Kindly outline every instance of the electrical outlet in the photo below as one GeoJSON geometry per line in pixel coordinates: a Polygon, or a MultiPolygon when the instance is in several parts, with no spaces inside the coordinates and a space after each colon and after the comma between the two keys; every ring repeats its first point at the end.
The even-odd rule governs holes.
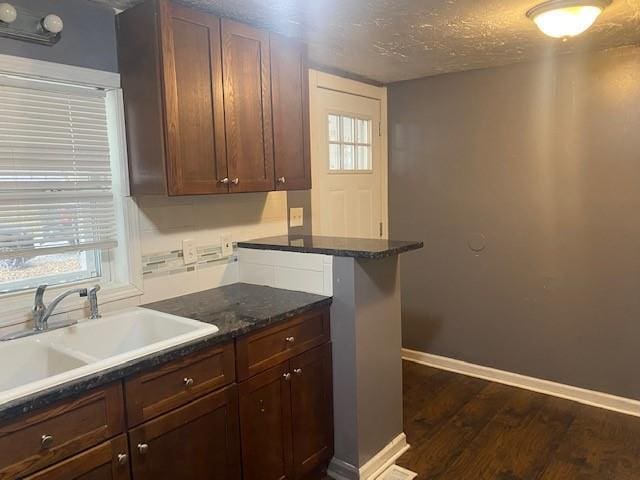
{"type": "Polygon", "coordinates": [[[182,242],[182,247],[184,264],[187,265],[192,264],[197,262],[197,251],[195,243],[192,239],[184,239],[182,242]]]}
{"type": "Polygon", "coordinates": [[[289,223],[289,227],[302,227],[304,223],[303,218],[303,207],[298,207],[296,208],[290,208],[289,223]]]}
{"type": "Polygon", "coordinates": [[[222,257],[228,257],[233,255],[233,250],[232,235],[230,234],[225,234],[220,237],[221,245],[221,251],[222,257]]]}

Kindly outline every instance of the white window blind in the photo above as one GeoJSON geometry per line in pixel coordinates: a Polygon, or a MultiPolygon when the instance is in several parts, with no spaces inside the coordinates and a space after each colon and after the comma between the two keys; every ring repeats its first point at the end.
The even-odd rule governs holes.
{"type": "Polygon", "coordinates": [[[26,257],[50,253],[110,248],[116,246],[117,235],[113,201],[110,157],[104,92],[93,89],[35,82],[26,86],[0,78],[0,258],[26,257]]]}

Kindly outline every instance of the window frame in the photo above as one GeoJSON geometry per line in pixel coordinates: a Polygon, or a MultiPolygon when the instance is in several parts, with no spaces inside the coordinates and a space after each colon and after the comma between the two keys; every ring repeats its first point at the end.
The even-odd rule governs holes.
{"type": "Polygon", "coordinates": [[[327,156],[325,164],[327,173],[333,175],[374,174],[373,155],[373,140],[374,130],[373,119],[368,116],[358,115],[351,112],[332,110],[327,110],[325,123],[327,143],[327,156]],[[342,169],[342,146],[347,145],[353,146],[354,150],[354,165],[357,165],[357,148],[361,146],[369,147],[370,157],[370,168],[366,169],[342,169]],[[344,142],[342,139],[342,117],[348,117],[354,119],[354,142],[344,142]],[[357,141],[357,120],[363,120],[369,122],[369,143],[361,143],[357,141]],[[337,145],[340,147],[341,169],[330,169],[330,157],[331,145],[337,145]],[[339,141],[332,141],[331,139],[328,120],[331,115],[339,117],[339,141]]]}
{"type": "MultiPolygon", "coordinates": [[[[101,304],[140,296],[143,292],[142,287],[142,274],[137,205],[130,196],[129,187],[123,101],[119,74],[73,66],[0,54],[0,73],[24,80],[42,80],[103,89],[106,93],[105,103],[106,108],[112,172],[112,187],[116,220],[118,227],[118,247],[108,250],[103,250],[101,254],[103,269],[108,268],[110,277],[107,283],[102,277],[75,281],[51,286],[47,291],[47,299],[71,288],[88,287],[99,283],[102,288],[100,297],[101,304]]],[[[34,288],[0,294],[0,328],[7,327],[30,320],[30,308],[33,303],[34,288]]],[[[59,312],[67,312],[83,308],[85,304],[84,299],[68,298],[59,312]]]]}

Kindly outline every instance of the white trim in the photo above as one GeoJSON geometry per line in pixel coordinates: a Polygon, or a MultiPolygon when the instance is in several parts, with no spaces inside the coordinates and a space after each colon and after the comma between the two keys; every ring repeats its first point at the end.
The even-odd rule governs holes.
{"type": "Polygon", "coordinates": [[[473,364],[450,358],[403,348],[402,353],[403,359],[432,367],[520,388],[570,400],[587,405],[601,408],[621,413],[640,417],[640,401],[554,382],[479,365],[473,364]]]}
{"type": "Polygon", "coordinates": [[[336,480],[373,480],[383,473],[403,454],[410,448],[406,440],[406,435],[401,433],[396,437],[361,467],[359,469],[348,463],[334,457],[331,461],[328,470],[328,474],[336,480]]]}
{"type": "Polygon", "coordinates": [[[309,70],[315,74],[316,83],[312,86],[366,97],[378,100],[386,100],[386,87],[380,87],[368,84],[320,71],[314,70],[309,70]]]}
{"type": "Polygon", "coordinates": [[[117,73],[109,72],[33,59],[2,54],[0,54],[0,72],[5,74],[21,76],[61,82],[67,82],[75,84],[107,89],[120,88],[120,75],[117,73]]]}

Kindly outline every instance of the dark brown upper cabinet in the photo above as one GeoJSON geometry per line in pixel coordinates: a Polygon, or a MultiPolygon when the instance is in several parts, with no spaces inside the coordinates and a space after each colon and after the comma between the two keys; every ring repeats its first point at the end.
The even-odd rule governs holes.
{"type": "Polygon", "coordinates": [[[161,0],[144,2],[118,16],[119,60],[123,90],[128,141],[131,187],[132,194],[148,194],[165,193],[172,195],[227,193],[228,187],[224,180],[227,176],[225,144],[220,35],[220,23],[217,17],[201,13],[161,0]]]}
{"type": "Polygon", "coordinates": [[[118,15],[117,20],[119,63],[124,99],[131,191],[133,195],[157,194],[186,195],[250,192],[310,188],[308,82],[305,46],[300,43],[239,23],[173,4],[167,0],[148,0],[118,15]]]}
{"type": "Polygon", "coordinates": [[[227,144],[227,160],[231,192],[274,191],[273,133],[272,128],[270,56],[269,33],[230,20],[222,19],[222,49],[225,121],[227,144]]]}
{"type": "Polygon", "coordinates": [[[271,54],[271,70],[274,149],[274,159],[277,190],[302,190],[311,188],[310,139],[307,53],[305,44],[271,32],[270,36],[271,54]]]}

